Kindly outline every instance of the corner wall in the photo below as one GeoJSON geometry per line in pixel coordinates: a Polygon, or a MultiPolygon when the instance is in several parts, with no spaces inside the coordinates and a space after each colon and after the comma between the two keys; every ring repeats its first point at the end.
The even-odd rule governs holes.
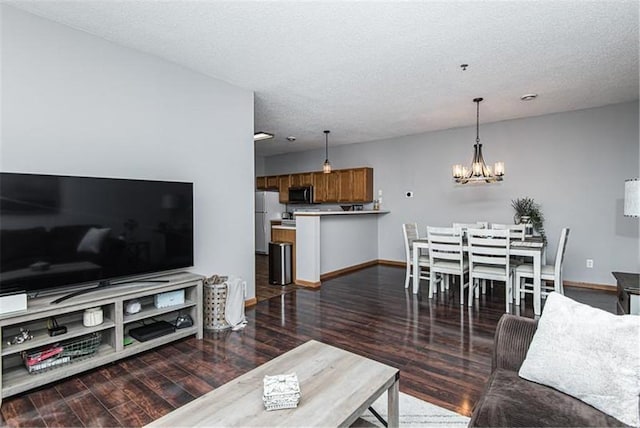
{"type": "Polygon", "coordinates": [[[149,55],[117,45],[84,32],[2,5],[0,9],[2,29],[1,124],[0,168],[4,171],[186,181],[194,181],[195,225],[195,272],[210,275],[215,273],[239,275],[247,280],[249,299],[255,296],[254,229],[254,195],[253,93],[149,55]]]}
{"type": "MultiPolygon", "coordinates": [[[[374,167],[375,195],[379,189],[383,191],[383,209],[392,211],[379,219],[379,259],[404,260],[401,226],[404,222],[418,222],[422,234],[428,225],[443,226],[456,222],[485,221],[499,223],[513,222],[512,199],[528,196],[541,204],[546,219],[545,228],[549,239],[548,260],[553,262],[561,228],[571,227],[565,260],[564,280],[602,284],[615,284],[611,271],[639,272],[639,219],[623,217],[624,179],[639,176],[638,101],[589,109],[479,125],[484,157],[488,164],[501,160],[505,162],[506,173],[505,182],[491,185],[467,186],[455,185],[451,178],[451,165],[458,163],[468,164],[471,160],[476,126],[434,132],[373,142],[330,147],[330,161],[335,169],[363,166],[374,167]],[[586,269],[586,258],[594,259],[594,269],[586,269]],[[414,191],[414,198],[405,198],[405,191],[414,191]]],[[[265,158],[265,175],[316,170],[320,170],[324,151],[315,150],[265,158]]]]}

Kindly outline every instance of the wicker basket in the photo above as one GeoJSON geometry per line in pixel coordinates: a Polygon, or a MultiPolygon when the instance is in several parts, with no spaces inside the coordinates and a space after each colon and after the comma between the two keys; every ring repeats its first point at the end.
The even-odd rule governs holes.
{"type": "Polygon", "coordinates": [[[225,318],[225,308],[227,297],[227,290],[228,288],[226,280],[222,282],[205,280],[204,287],[204,328],[210,330],[214,330],[218,331],[227,329],[231,327],[227,322],[225,318]]]}
{"type": "Polygon", "coordinates": [[[73,339],[57,344],[49,345],[22,353],[22,357],[29,374],[35,374],[40,373],[68,364],[91,357],[96,353],[101,343],[102,337],[100,332],[90,334],[73,339]],[[39,356],[48,354],[52,355],[37,362],[39,356]]]}

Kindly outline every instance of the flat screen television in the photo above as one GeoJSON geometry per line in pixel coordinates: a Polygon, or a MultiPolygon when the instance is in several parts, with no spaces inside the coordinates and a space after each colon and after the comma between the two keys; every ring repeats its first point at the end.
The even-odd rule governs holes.
{"type": "Polygon", "coordinates": [[[90,288],[97,285],[108,285],[131,278],[191,267],[193,263],[193,183],[178,182],[12,173],[0,173],[0,294],[25,291],[34,294],[65,288],[90,288]]]}

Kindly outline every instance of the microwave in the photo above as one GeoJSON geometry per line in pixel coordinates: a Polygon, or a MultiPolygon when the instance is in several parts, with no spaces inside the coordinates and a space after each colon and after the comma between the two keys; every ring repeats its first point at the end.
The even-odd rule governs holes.
{"type": "Polygon", "coordinates": [[[288,192],[288,202],[290,203],[313,204],[313,186],[303,186],[301,187],[289,187],[288,192]]]}

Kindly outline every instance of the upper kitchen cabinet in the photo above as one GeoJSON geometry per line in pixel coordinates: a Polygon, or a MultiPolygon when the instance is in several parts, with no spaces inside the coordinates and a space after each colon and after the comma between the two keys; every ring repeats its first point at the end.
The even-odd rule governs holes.
{"type": "Polygon", "coordinates": [[[278,176],[262,176],[256,178],[256,190],[274,190],[279,191],[279,183],[278,176]]]}
{"type": "Polygon", "coordinates": [[[337,177],[338,189],[337,202],[353,202],[353,185],[354,187],[353,179],[354,175],[352,169],[348,169],[346,170],[339,170],[335,171],[337,177]]]}
{"type": "Polygon", "coordinates": [[[278,175],[278,181],[279,199],[280,203],[289,203],[289,194],[288,190],[291,185],[291,175],[278,175]]]}
{"type": "Polygon", "coordinates": [[[328,174],[321,172],[313,172],[314,199],[316,203],[320,203],[325,202],[329,203],[344,202],[369,202],[373,201],[373,169],[364,167],[355,169],[335,170],[328,174]]]}
{"type": "Polygon", "coordinates": [[[291,182],[290,187],[313,186],[313,175],[312,171],[307,173],[291,174],[291,182]]]}
{"type": "Polygon", "coordinates": [[[352,170],[353,171],[351,193],[351,202],[369,202],[373,201],[373,168],[357,168],[352,170]]]}
{"type": "Polygon", "coordinates": [[[314,190],[314,203],[341,203],[345,202],[364,203],[373,201],[373,169],[368,167],[335,170],[328,174],[319,171],[276,176],[257,177],[255,186],[260,190],[278,190],[280,203],[288,203],[288,187],[313,186],[314,190]]]}
{"type": "Polygon", "coordinates": [[[322,172],[312,172],[312,183],[314,190],[314,202],[319,203],[327,201],[327,179],[329,174],[326,174],[322,172]]]}
{"type": "Polygon", "coordinates": [[[279,177],[277,176],[267,176],[266,179],[266,188],[270,190],[279,190],[279,177]]]}

